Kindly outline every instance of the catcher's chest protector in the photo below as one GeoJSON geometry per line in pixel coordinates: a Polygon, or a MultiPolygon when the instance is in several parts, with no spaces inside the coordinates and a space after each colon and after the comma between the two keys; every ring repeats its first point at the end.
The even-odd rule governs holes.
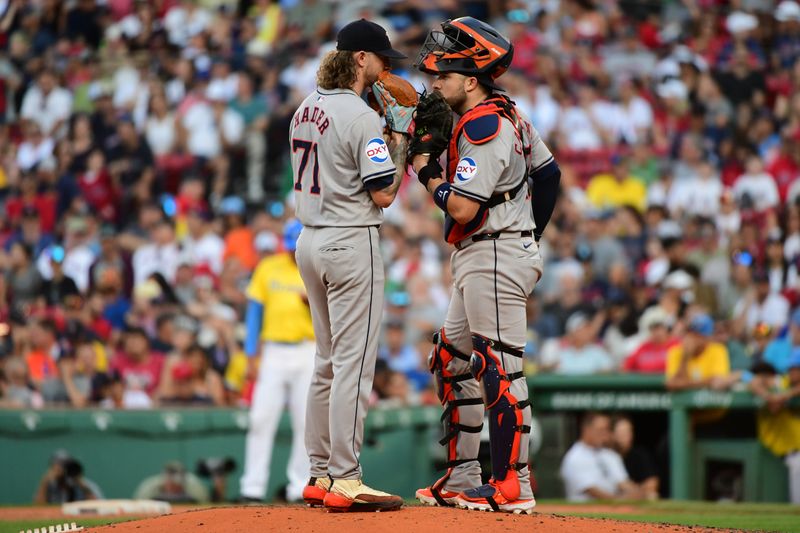
{"type": "MultiPolygon", "coordinates": [[[[528,162],[530,151],[530,143],[526,141],[522,131],[521,121],[511,101],[507,97],[495,95],[485,100],[463,115],[457,124],[452,135],[448,148],[447,167],[447,178],[450,183],[454,181],[461,159],[459,153],[459,141],[462,135],[473,145],[481,145],[487,143],[499,135],[503,117],[509,119],[515,127],[515,132],[523,147],[524,156],[528,162]]],[[[482,227],[488,216],[490,208],[507,200],[503,195],[494,195],[487,203],[481,206],[476,215],[471,221],[465,224],[460,224],[447,214],[445,224],[445,238],[447,242],[452,244],[460,241],[472,235],[482,227]]],[[[514,194],[519,190],[526,180],[526,175],[515,189],[514,194]]]]}

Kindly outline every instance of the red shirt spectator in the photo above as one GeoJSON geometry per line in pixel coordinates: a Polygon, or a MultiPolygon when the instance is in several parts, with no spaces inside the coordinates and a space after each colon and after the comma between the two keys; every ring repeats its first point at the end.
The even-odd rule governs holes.
{"type": "Polygon", "coordinates": [[[112,367],[120,376],[128,389],[142,389],[150,396],[158,386],[164,362],[163,355],[150,351],[150,341],[145,331],[140,328],[130,328],[125,334],[123,341],[123,350],[117,354],[112,362],[112,367]]]}
{"type": "Polygon", "coordinates": [[[84,198],[91,208],[106,222],[115,222],[117,217],[117,206],[118,194],[110,175],[105,166],[105,160],[101,150],[95,150],[89,157],[87,171],[78,178],[78,185],[84,198]]]}
{"type": "Polygon", "coordinates": [[[623,363],[623,369],[628,372],[649,373],[665,373],[667,354],[669,349],[679,343],[679,339],[671,338],[669,328],[673,318],[665,310],[658,306],[653,306],[644,312],[640,321],[640,330],[648,332],[649,336],[639,347],[627,357],[623,363]]]}

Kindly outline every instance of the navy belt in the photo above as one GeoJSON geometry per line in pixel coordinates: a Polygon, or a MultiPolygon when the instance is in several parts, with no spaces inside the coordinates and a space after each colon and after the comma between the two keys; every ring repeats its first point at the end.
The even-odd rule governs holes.
{"type": "MultiPolygon", "coordinates": [[[[505,233],[515,234],[519,233],[520,238],[532,237],[533,233],[530,229],[525,231],[517,232],[509,232],[499,231],[491,233],[487,233],[479,234],[473,236],[469,238],[472,242],[479,242],[489,240],[497,240],[501,234],[507,234],[505,233]]],[[[460,242],[455,243],[455,248],[459,250],[463,248],[462,241],[458,241],[460,242]]]]}

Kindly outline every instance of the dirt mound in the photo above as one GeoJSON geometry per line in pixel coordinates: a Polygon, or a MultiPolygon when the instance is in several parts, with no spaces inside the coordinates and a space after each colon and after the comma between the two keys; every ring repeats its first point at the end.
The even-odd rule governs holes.
{"type": "Polygon", "coordinates": [[[315,531],[387,533],[414,532],[437,533],[451,533],[465,530],[465,521],[472,531],[530,532],[535,530],[544,532],[597,533],[603,531],[612,531],[616,533],[645,532],[690,532],[697,533],[704,529],[652,524],[641,524],[604,519],[593,519],[544,514],[516,515],[424,507],[407,507],[399,511],[379,513],[329,513],[321,509],[311,509],[295,506],[249,506],[245,507],[227,507],[198,510],[100,527],[90,527],[91,533],[131,533],[154,532],[183,533],[220,533],[258,531],[302,532],[315,531]]]}

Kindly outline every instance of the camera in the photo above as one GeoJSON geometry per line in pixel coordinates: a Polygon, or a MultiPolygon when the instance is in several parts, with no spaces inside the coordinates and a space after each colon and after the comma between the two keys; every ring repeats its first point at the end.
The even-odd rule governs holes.
{"type": "Polygon", "coordinates": [[[70,458],[61,462],[62,467],[63,471],[63,477],[68,480],[73,480],[82,476],[83,472],[83,467],[81,463],[74,459],[70,458]]]}
{"type": "Polygon", "coordinates": [[[212,457],[198,460],[195,471],[198,476],[207,478],[211,477],[228,475],[236,469],[236,463],[234,459],[230,457],[212,457]]]}

